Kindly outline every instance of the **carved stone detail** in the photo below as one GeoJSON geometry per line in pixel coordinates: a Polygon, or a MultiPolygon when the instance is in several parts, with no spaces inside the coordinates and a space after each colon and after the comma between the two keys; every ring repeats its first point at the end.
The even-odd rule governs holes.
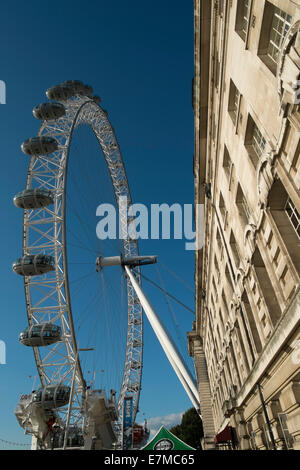
{"type": "Polygon", "coordinates": [[[267,205],[268,196],[274,182],[275,176],[275,171],[273,163],[273,159],[274,157],[273,152],[270,152],[261,159],[257,169],[257,188],[259,201],[259,205],[261,209],[265,208],[267,205]]]}
{"type": "Polygon", "coordinates": [[[237,272],[236,279],[236,293],[238,297],[239,301],[240,301],[241,298],[244,291],[245,270],[240,267],[237,272]]]}
{"type": "Polygon", "coordinates": [[[249,263],[251,259],[256,247],[256,235],[257,229],[256,225],[252,224],[250,224],[246,226],[244,238],[246,252],[247,254],[247,259],[249,263]]]}
{"type": "Polygon", "coordinates": [[[297,89],[300,85],[299,81],[300,79],[300,20],[292,25],[285,38],[282,48],[278,64],[277,72],[278,90],[281,100],[281,106],[284,111],[288,105],[294,105],[296,98],[300,99],[300,93],[297,95],[297,89]]]}

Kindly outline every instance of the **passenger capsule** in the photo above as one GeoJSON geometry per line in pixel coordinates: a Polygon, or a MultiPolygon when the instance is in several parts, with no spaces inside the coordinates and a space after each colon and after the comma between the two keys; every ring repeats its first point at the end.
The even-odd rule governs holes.
{"type": "Polygon", "coordinates": [[[101,101],[101,98],[98,96],[96,95],[92,97],[93,101],[97,103],[98,105],[101,101]]]}
{"type": "Polygon", "coordinates": [[[69,402],[70,394],[70,387],[60,384],[55,385],[49,385],[43,388],[39,388],[36,392],[33,393],[33,397],[32,399],[33,403],[39,404],[45,409],[49,410],[58,408],[64,406],[69,402]]]}
{"type": "MultiPolygon", "coordinates": [[[[84,447],[84,438],[83,433],[82,426],[76,425],[69,426],[69,427],[67,443],[66,444],[66,448],[77,448],[84,447]]],[[[52,444],[52,448],[56,450],[57,449],[61,449],[63,448],[64,440],[64,433],[62,432],[56,432],[51,436],[52,444]]]]}
{"type": "Polygon", "coordinates": [[[24,190],[16,194],[14,198],[14,203],[16,207],[23,209],[37,209],[45,207],[49,205],[53,204],[54,200],[53,195],[51,191],[38,188],[33,188],[35,189],[30,189],[24,190]]]}
{"type": "Polygon", "coordinates": [[[35,118],[46,121],[59,119],[60,118],[65,115],[66,111],[64,105],[60,103],[52,102],[47,102],[41,104],[37,106],[33,109],[33,114],[35,118]]]}
{"type": "Polygon", "coordinates": [[[26,154],[33,156],[38,156],[47,155],[57,151],[58,147],[58,143],[54,138],[45,136],[31,138],[25,141],[21,146],[22,151],[26,154]]]}
{"type": "Polygon", "coordinates": [[[23,345],[31,347],[38,347],[47,346],[59,342],[61,339],[61,327],[52,323],[43,323],[41,324],[35,324],[28,327],[21,332],[19,336],[19,340],[23,345]]]}
{"type": "Polygon", "coordinates": [[[93,92],[93,88],[91,86],[87,85],[83,85],[83,88],[80,94],[84,96],[91,97],[91,96],[93,92]]]}
{"type": "Polygon", "coordinates": [[[56,101],[66,101],[75,95],[74,90],[70,87],[66,85],[60,84],[61,85],[57,85],[50,88],[46,91],[46,95],[48,99],[56,101]]]}
{"type": "Polygon", "coordinates": [[[13,271],[17,274],[24,276],[32,276],[41,275],[55,270],[55,261],[52,256],[37,254],[39,255],[26,255],[21,258],[17,259],[13,264],[13,271]]]}
{"type": "Polygon", "coordinates": [[[61,85],[69,87],[75,95],[79,95],[83,94],[85,90],[85,86],[82,81],[76,80],[68,80],[70,81],[66,81],[61,85]]]}

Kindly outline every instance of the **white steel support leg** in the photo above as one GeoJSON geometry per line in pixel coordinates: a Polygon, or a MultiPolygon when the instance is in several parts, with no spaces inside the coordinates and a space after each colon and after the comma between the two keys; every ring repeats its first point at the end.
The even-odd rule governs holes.
{"type": "Polygon", "coordinates": [[[31,450],[38,450],[38,441],[36,436],[32,435],[31,444],[31,450]]]}
{"type": "Polygon", "coordinates": [[[65,432],[64,438],[63,449],[64,450],[66,449],[68,436],[70,421],[72,406],[74,391],[75,381],[77,368],[78,356],[78,351],[76,352],[74,368],[71,386],[69,402],[68,407],[67,418],[65,432]]]}
{"type": "Polygon", "coordinates": [[[200,417],[201,417],[200,412],[200,405],[198,400],[194,395],[186,381],[182,375],[176,364],[173,359],[169,354],[165,348],[164,350],[168,359],[179,379],[181,383],[189,397],[193,405],[197,411],[200,417]]]}
{"type": "Polygon", "coordinates": [[[154,309],[134,277],[128,266],[125,265],[124,267],[129,278],[150,323],[157,337],[169,360],[174,370],[198,412],[200,407],[197,388],[195,382],[176,347],[154,309]]]}

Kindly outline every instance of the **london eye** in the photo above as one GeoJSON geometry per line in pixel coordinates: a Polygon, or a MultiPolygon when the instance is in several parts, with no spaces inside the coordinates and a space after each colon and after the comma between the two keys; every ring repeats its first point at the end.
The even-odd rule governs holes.
{"type": "MultiPolygon", "coordinates": [[[[87,198],[89,192],[94,195],[93,216],[96,216],[96,204],[110,201],[117,209],[120,197],[126,197],[129,208],[132,203],[126,172],[116,135],[106,112],[100,105],[100,98],[93,95],[93,89],[79,81],[72,80],[48,89],[46,94],[49,101],[34,107],[33,114],[41,123],[37,136],[25,140],[20,148],[29,158],[26,188],[15,195],[14,204],[23,211],[23,255],[14,262],[13,271],[24,278],[25,296],[28,324],[18,338],[23,345],[32,348],[41,385],[30,394],[22,396],[16,412],[19,423],[32,435],[37,447],[48,448],[53,445],[54,434],[57,441],[54,446],[85,444],[89,448],[103,448],[119,444],[124,399],[129,396],[133,400],[133,421],[138,411],[142,371],[143,349],[143,325],[142,308],[130,281],[121,269],[108,279],[99,265],[99,260],[110,254],[118,253],[124,260],[139,256],[137,239],[128,237],[112,242],[97,240],[95,228],[88,227],[86,214],[92,208],[87,198]],[[90,354],[86,351],[92,351],[94,363],[85,365],[90,354]],[[88,313],[89,309],[95,317],[92,324],[88,313]],[[119,378],[111,380],[112,372],[119,378]],[[98,389],[95,384],[98,373],[98,389]],[[89,340],[94,336],[94,344],[89,340]]],[[[125,230],[132,221],[127,214],[120,216],[120,228],[125,230]]],[[[135,277],[140,284],[139,266],[135,277]]]]}

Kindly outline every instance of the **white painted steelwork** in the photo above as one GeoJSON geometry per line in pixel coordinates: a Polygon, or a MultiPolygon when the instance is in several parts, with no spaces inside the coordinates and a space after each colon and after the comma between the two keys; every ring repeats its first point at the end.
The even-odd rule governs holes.
{"type": "Polygon", "coordinates": [[[154,308],[143,291],[129,267],[125,264],[124,268],[135,290],[151,326],[157,337],[169,361],[197,411],[200,412],[200,406],[198,392],[196,384],[177,348],[172,339],[169,335],[165,327],[162,323],[154,308]]]}
{"type": "MultiPolygon", "coordinates": [[[[82,125],[90,126],[103,152],[110,175],[117,202],[121,196],[126,197],[130,206],[132,202],[126,174],[119,146],[113,129],[104,110],[98,105],[99,100],[81,94],[69,97],[67,86],[57,86],[47,92],[49,98],[61,99],[66,114],[56,120],[43,121],[37,137],[56,139],[57,149],[50,155],[35,155],[31,157],[28,172],[26,190],[37,188],[50,191],[53,198],[53,205],[34,210],[24,209],[23,236],[23,255],[35,255],[42,252],[55,258],[55,270],[42,276],[36,277],[25,276],[24,281],[27,313],[29,326],[46,322],[51,322],[60,326],[62,333],[61,342],[42,348],[33,347],[38,373],[43,387],[60,383],[71,385],[78,347],[74,329],[68,275],[68,262],[66,236],[66,198],[67,172],[71,141],[75,129],[82,125]]],[[[134,411],[134,419],[138,409],[141,383],[143,352],[143,322],[141,305],[131,283],[127,279],[127,290],[128,312],[126,358],[121,389],[118,396],[117,409],[120,422],[122,421],[122,403],[127,394],[133,395],[134,411]]],[[[74,388],[74,396],[72,410],[72,423],[81,422],[86,392],[86,382],[78,358],[74,388]]],[[[123,240],[123,254],[125,258],[132,258],[139,255],[137,240],[127,239],[123,240]]],[[[127,214],[120,213],[120,223],[123,233],[127,232],[128,223],[127,214]]]]}

